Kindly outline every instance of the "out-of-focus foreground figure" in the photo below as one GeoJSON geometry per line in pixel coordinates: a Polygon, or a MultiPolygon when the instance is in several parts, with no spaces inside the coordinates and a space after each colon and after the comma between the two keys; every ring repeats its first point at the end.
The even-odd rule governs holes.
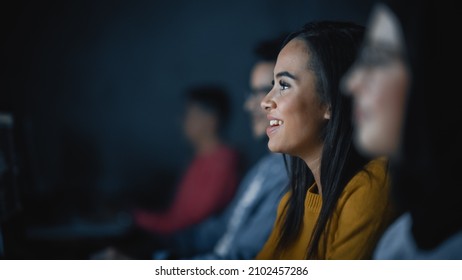
{"type": "Polygon", "coordinates": [[[392,195],[396,204],[404,214],[387,230],[376,249],[375,258],[382,259],[462,259],[462,188],[458,174],[462,167],[460,163],[462,138],[460,129],[461,111],[458,104],[451,101],[453,92],[444,89],[447,84],[441,80],[441,73],[438,67],[442,60],[441,43],[432,35],[437,34],[429,20],[431,13],[435,11],[427,2],[416,1],[406,2],[390,1],[376,6],[371,17],[368,34],[358,61],[344,80],[345,89],[355,96],[355,120],[358,131],[357,136],[357,143],[363,151],[370,154],[391,156],[392,195]]]}

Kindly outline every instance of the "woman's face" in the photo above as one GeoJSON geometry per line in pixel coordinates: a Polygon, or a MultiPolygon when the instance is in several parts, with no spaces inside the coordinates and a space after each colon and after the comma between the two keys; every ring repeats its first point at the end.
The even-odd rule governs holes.
{"type": "Polygon", "coordinates": [[[272,89],[265,97],[261,103],[262,108],[266,111],[268,120],[266,132],[269,138],[268,148],[273,152],[278,152],[303,157],[318,148],[322,144],[321,135],[321,130],[324,124],[329,117],[328,106],[321,104],[316,91],[316,77],[314,72],[309,68],[310,52],[306,44],[303,40],[295,38],[284,47],[279,54],[274,70],[274,85],[272,89]]]}
{"type": "Polygon", "coordinates": [[[354,96],[354,119],[356,127],[356,141],[360,148],[371,155],[391,155],[397,151],[400,140],[401,130],[405,108],[406,95],[410,79],[407,67],[403,59],[403,43],[399,22],[391,11],[383,5],[378,5],[375,10],[371,19],[363,48],[356,62],[345,78],[344,82],[345,90],[354,96]]]}

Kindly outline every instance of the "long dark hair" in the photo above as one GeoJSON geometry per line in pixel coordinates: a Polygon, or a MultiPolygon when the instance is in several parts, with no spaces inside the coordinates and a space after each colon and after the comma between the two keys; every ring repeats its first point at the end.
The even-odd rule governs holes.
{"type": "MultiPolygon", "coordinates": [[[[359,154],[353,144],[353,128],[351,118],[352,111],[351,100],[340,92],[339,85],[341,78],[353,62],[360,46],[364,31],[364,28],[353,23],[343,22],[324,21],[308,23],[300,30],[288,36],[284,45],[295,38],[303,40],[308,46],[310,53],[310,61],[308,66],[316,75],[316,90],[321,101],[329,106],[331,111],[331,117],[323,129],[322,138],[324,143],[321,160],[320,177],[322,188],[322,207],[307,252],[306,258],[315,258],[322,234],[327,230],[327,224],[340,195],[350,179],[365,166],[368,160],[359,154]]],[[[314,176],[304,161],[300,158],[291,156],[289,172],[291,195],[285,207],[284,225],[282,229],[277,249],[280,252],[292,244],[299,236],[304,214],[304,203],[308,188],[314,183],[314,176]]]]}

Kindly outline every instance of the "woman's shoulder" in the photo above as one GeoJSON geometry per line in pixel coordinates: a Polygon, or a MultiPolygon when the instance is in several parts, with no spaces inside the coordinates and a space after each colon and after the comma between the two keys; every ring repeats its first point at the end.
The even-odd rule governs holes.
{"type": "Polygon", "coordinates": [[[368,224],[372,220],[377,220],[381,223],[386,222],[389,216],[388,211],[390,203],[389,186],[389,181],[387,173],[387,161],[383,157],[378,159],[375,159],[366,164],[363,169],[356,174],[348,183],[338,200],[336,210],[337,216],[342,212],[344,217],[346,213],[352,220],[368,220],[368,224]]]}
{"type": "Polygon", "coordinates": [[[386,158],[382,157],[381,158],[377,158],[370,161],[363,167],[363,169],[358,172],[350,181],[351,184],[360,183],[371,183],[383,182],[388,179],[388,162],[386,158]]]}
{"type": "Polygon", "coordinates": [[[388,192],[389,184],[388,167],[388,163],[387,159],[382,157],[374,159],[367,163],[362,170],[357,173],[349,182],[345,188],[345,192],[350,193],[358,191],[360,188],[364,192],[370,193],[371,192],[380,192],[378,193],[388,192]]]}
{"type": "MultiPolygon", "coordinates": [[[[388,160],[384,157],[379,157],[381,158],[377,158],[370,161],[364,166],[364,170],[362,171],[370,172],[374,174],[384,174],[387,172],[388,160]]],[[[357,174],[361,174],[361,171],[360,173],[357,174]]]]}

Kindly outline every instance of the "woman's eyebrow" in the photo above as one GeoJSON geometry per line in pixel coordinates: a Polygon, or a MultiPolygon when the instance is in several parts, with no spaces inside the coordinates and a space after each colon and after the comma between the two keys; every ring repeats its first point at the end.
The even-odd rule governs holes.
{"type": "Polygon", "coordinates": [[[298,78],[294,75],[286,71],[282,71],[284,72],[280,72],[277,74],[276,75],[277,78],[282,77],[286,77],[290,78],[294,80],[298,80],[298,78]]]}

